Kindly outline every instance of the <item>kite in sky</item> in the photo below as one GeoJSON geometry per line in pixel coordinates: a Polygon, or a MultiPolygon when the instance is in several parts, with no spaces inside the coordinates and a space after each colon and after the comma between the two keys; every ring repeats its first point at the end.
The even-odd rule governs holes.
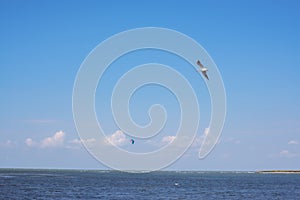
{"type": "Polygon", "coordinates": [[[135,141],[132,139],[130,141],[131,144],[134,144],[135,141]]]}

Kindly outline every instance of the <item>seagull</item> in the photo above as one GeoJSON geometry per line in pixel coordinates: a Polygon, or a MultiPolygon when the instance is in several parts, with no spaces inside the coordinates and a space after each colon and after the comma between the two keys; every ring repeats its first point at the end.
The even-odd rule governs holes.
{"type": "Polygon", "coordinates": [[[197,71],[201,71],[203,75],[204,76],[208,79],[206,80],[209,80],[207,73],[208,69],[203,66],[199,60],[197,62],[197,66],[198,64],[200,68],[201,69],[197,71]]]}

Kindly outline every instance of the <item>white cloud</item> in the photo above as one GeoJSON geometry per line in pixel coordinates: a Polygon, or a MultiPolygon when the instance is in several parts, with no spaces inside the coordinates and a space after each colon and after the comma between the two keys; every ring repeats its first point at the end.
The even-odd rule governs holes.
{"type": "Polygon", "coordinates": [[[69,142],[69,143],[77,145],[79,145],[83,142],[81,140],[76,138],[77,139],[74,139],[70,141],[69,142]]]}
{"type": "Polygon", "coordinates": [[[116,132],[109,136],[106,136],[106,142],[110,143],[114,145],[119,146],[124,145],[126,142],[127,141],[126,136],[121,130],[117,130],[116,132]]]}
{"type": "Polygon", "coordinates": [[[25,144],[30,147],[36,146],[37,145],[35,141],[34,141],[30,138],[28,138],[25,140],[25,144]]]}
{"type": "Polygon", "coordinates": [[[53,136],[49,137],[46,138],[39,142],[37,142],[30,138],[28,138],[25,140],[25,144],[29,147],[37,147],[44,148],[59,147],[63,146],[64,142],[65,134],[63,131],[58,131],[60,132],[56,132],[53,136]]]}
{"type": "Polygon", "coordinates": [[[68,141],[68,146],[67,144],[66,148],[73,149],[77,149],[84,146],[82,145],[84,144],[88,146],[91,146],[96,144],[96,139],[92,138],[86,139],[76,139],[78,138],[74,139],[70,141],[68,141]]]}
{"type": "Polygon", "coordinates": [[[65,133],[62,131],[58,131],[60,132],[56,132],[54,136],[45,138],[45,139],[41,141],[41,145],[39,145],[43,148],[52,147],[62,146],[64,142],[65,133]]]}
{"type": "Polygon", "coordinates": [[[204,133],[205,138],[207,136],[208,136],[210,129],[209,128],[205,128],[204,133]]]}
{"type": "MultiPolygon", "coordinates": [[[[216,141],[214,137],[208,137],[210,132],[209,133],[210,129],[209,128],[205,128],[203,134],[201,135],[196,135],[193,142],[191,146],[193,148],[193,152],[195,150],[199,151],[199,148],[203,146],[203,145],[204,139],[206,143],[205,144],[207,145],[211,143],[220,143],[220,139],[216,141]]],[[[146,144],[152,147],[161,147],[167,145],[171,143],[176,139],[176,135],[168,135],[161,138],[156,139],[154,138],[144,141],[145,143],[146,144]]],[[[180,143],[176,143],[176,146],[172,146],[180,148],[188,143],[189,143],[190,138],[188,137],[183,137],[181,138],[182,142],[180,143]]],[[[236,144],[240,144],[240,141],[233,138],[229,138],[227,142],[233,143],[236,144]]]]}
{"type": "Polygon", "coordinates": [[[121,130],[117,130],[117,131],[110,135],[106,136],[104,140],[97,140],[94,138],[82,139],[78,139],[78,138],[68,141],[67,148],[78,148],[83,147],[83,144],[87,146],[100,145],[109,145],[114,144],[112,145],[120,146],[124,145],[129,142],[128,138],[126,136],[121,130]]]}
{"type": "Polygon", "coordinates": [[[211,144],[215,143],[218,144],[220,143],[220,139],[217,140],[217,142],[215,137],[209,137],[210,130],[209,128],[205,128],[204,133],[201,135],[196,137],[194,142],[193,146],[197,146],[200,147],[204,144],[203,143],[205,139],[205,143],[208,144],[213,143],[211,144]]]}
{"type": "Polygon", "coordinates": [[[291,140],[287,143],[290,145],[296,145],[300,144],[300,142],[296,140],[291,140]]]}
{"type": "Polygon", "coordinates": [[[162,138],[161,143],[164,145],[168,144],[172,142],[173,142],[173,140],[177,137],[175,136],[166,136],[162,138]]]}
{"type": "Polygon", "coordinates": [[[279,154],[280,157],[284,157],[291,158],[296,156],[296,154],[292,153],[287,150],[282,150],[279,154]]]}
{"type": "Polygon", "coordinates": [[[96,139],[94,138],[87,138],[89,139],[81,140],[79,141],[82,143],[84,143],[88,145],[95,145],[96,143],[96,139]]]}

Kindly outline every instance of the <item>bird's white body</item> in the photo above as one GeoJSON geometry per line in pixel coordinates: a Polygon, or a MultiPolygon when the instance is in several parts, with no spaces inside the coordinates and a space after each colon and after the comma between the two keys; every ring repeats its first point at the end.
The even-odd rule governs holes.
{"type": "Polygon", "coordinates": [[[201,73],[202,72],[205,72],[209,70],[206,68],[200,68],[201,73]]]}

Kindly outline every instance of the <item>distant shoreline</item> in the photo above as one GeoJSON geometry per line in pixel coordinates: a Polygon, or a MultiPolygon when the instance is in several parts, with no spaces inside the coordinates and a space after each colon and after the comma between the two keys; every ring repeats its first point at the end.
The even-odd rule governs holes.
{"type": "Polygon", "coordinates": [[[295,173],[300,174],[300,170],[261,170],[263,171],[258,171],[255,173],[260,173],[265,174],[270,173],[275,174],[273,173],[284,174],[293,174],[295,173]]]}
{"type": "MultiPolygon", "coordinates": [[[[189,173],[218,173],[222,174],[227,173],[245,173],[270,174],[300,174],[300,170],[269,170],[249,171],[238,171],[232,170],[234,171],[227,170],[229,171],[225,171],[219,170],[221,171],[214,170],[212,171],[204,170],[159,170],[157,171],[151,171],[154,172],[162,172],[189,173]]],[[[73,168],[75,169],[69,168],[1,168],[0,166],[0,172],[7,171],[70,171],[89,172],[95,172],[99,171],[100,172],[118,172],[118,171],[119,170],[107,169],[83,169],[77,168],[79,169],[73,168]]],[[[136,171],[132,170],[134,171],[125,171],[128,172],[147,172],[145,171],[136,171]]],[[[124,171],[119,171],[119,172],[123,172],[124,171]]]]}

